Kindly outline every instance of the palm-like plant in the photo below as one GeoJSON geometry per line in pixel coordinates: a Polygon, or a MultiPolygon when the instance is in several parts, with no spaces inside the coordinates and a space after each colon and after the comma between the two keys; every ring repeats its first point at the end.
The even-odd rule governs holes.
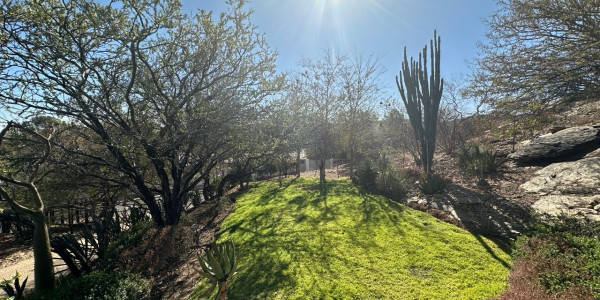
{"type": "Polygon", "coordinates": [[[208,279],[211,286],[201,295],[198,297],[209,297],[214,292],[215,288],[219,288],[214,299],[227,300],[227,290],[230,283],[230,279],[242,270],[245,267],[238,267],[238,259],[236,255],[235,248],[233,241],[228,241],[222,244],[217,245],[203,256],[199,256],[199,262],[202,269],[199,271],[202,276],[208,279]]]}
{"type": "Polygon", "coordinates": [[[21,284],[20,281],[21,275],[16,271],[16,275],[9,279],[6,279],[0,282],[0,288],[2,288],[8,296],[7,300],[8,299],[20,300],[24,299],[24,295],[25,287],[27,283],[28,277],[21,284]],[[14,283],[10,281],[14,279],[14,283]]]}

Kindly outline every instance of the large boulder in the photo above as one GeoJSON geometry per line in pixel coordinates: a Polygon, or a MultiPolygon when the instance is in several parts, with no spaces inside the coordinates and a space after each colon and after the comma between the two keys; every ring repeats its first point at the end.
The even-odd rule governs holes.
{"type": "Polygon", "coordinates": [[[520,149],[508,156],[509,158],[522,165],[528,164],[543,165],[547,165],[554,162],[576,159],[580,158],[600,147],[600,126],[587,126],[575,127],[564,129],[552,134],[544,135],[532,140],[530,143],[525,145],[520,149]]]}
{"type": "Polygon", "coordinates": [[[536,172],[535,176],[520,187],[527,193],[539,196],[539,200],[535,202],[532,208],[539,213],[554,215],[560,215],[560,214],[584,216],[595,221],[600,221],[600,158],[594,157],[571,162],[554,163],[536,172]]]}
{"type": "Polygon", "coordinates": [[[536,172],[535,176],[521,186],[524,191],[528,193],[533,193],[541,195],[557,195],[561,194],[566,195],[570,194],[585,195],[593,195],[600,194],[600,157],[582,159],[572,162],[564,162],[552,164],[536,172]]]}
{"type": "Polygon", "coordinates": [[[567,215],[568,216],[580,216],[585,217],[593,221],[600,221],[600,205],[595,204],[600,200],[600,196],[583,196],[561,195],[550,195],[546,196],[543,196],[531,206],[536,212],[553,216],[567,215]]]}

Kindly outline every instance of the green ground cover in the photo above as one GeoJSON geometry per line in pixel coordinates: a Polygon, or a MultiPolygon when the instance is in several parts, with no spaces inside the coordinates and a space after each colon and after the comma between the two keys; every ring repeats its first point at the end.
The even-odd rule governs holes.
{"type": "Polygon", "coordinates": [[[230,290],[230,299],[485,299],[498,296],[506,289],[511,258],[491,241],[384,198],[361,193],[348,180],[330,181],[326,197],[319,194],[317,181],[312,179],[299,179],[286,182],[281,190],[275,182],[261,183],[249,191],[239,195],[235,210],[223,224],[219,240],[234,239],[243,263],[250,265],[235,278],[230,290]]]}

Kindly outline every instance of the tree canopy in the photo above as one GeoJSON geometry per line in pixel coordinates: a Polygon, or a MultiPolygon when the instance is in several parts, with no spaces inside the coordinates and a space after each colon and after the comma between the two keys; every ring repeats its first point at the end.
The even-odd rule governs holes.
{"type": "Polygon", "coordinates": [[[480,45],[480,57],[474,62],[474,73],[471,83],[471,96],[475,96],[493,108],[500,107],[507,102],[513,102],[509,107],[513,110],[526,110],[563,101],[579,100],[597,96],[600,80],[600,1],[594,0],[499,0],[498,11],[486,21],[488,26],[487,41],[480,45]]]}
{"type": "Polygon", "coordinates": [[[249,19],[251,13],[244,10],[244,0],[229,0],[229,11],[217,17],[204,10],[189,15],[182,13],[180,1],[136,0],[101,4],[94,1],[45,1],[25,0],[2,3],[3,22],[0,51],[0,102],[23,119],[44,113],[71,122],[73,131],[87,143],[99,145],[109,156],[86,152],[75,144],[69,151],[119,173],[135,194],[146,203],[157,225],[177,224],[189,191],[209,175],[217,164],[233,156],[240,147],[231,147],[241,139],[250,138],[243,131],[263,109],[264,100],[281,88],[282,78],[274,72],[275,52],[269,48],[263,37],[249,19]]]}

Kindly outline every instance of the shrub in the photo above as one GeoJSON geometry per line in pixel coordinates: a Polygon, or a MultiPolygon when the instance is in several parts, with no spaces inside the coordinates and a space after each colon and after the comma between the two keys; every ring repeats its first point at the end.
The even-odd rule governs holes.
{"type": "Polygon", "coordinates": [[[599,225],[586,220],[567,217],[550,218],[546,216],[538,220],[526,236],[520,237],[517,241],[514,253],[519,262],[516,269],[511,276],[511,286],[505,295],[510,295],[519,293],[523,294],[523,290],[530,290],[526,294],[534,294],[536,290],[540,289],[550,296],[563,299],[600,299],[600,239],[598,241],[599,225]],[[525,281],[529,285],[523,285],[525,281]]]}
{"type": "Polygon", "coordinates": [[[169,276],[187,259],[193,246],[194,231],[191,227],[179,226],[170,226],[165,228],[143,227],[128,234],[121,239],[115,244],[110,247],[115,264],[113,263],[118,269],[138,274],[147,277],[169,276]]]}
{"type": "Polygon", "coordinates": [[[0,282],[0,286],[5,292],[8,295],[9,299],[19,300],[24,299],[24,293],[28,278],[26,278],[21,284],[20,281],[21,275],[17,272],[13,277],[4,280],[0,282]]]}
{"type": "Polygon", "coordinates": [[[58,285],[54,291],[44,294],[37,294],[31,295],[28,299],[54,299],[91,300],[100,299],[123,300],[129,300],[148,299],[150,291],[150,285],[148,281],[130,273],[122,272],[104,272],[96,271],[78,278],[74,278],[66,279],[58,285]]]}
{"type": "Polygon", "coordinates": [[[388,172],[377,177],[376,185],[378,193],[391,199],[398,201],[405,197],[410,185],[415,182],[410,180],[412,179],[401,170],[391,169],[388,172]]]}
{"type": "Polygon", "coordinates": [[[458,165],[460,170],[467,176],[473,177],[474,176],[483,177],[487,175],[493,174],[497,171],[498,165],[496,161],[495,156],[491,150],[483,150],[477,145],[473,146],[467,146],[460,148],[458,156],[458,165]]]}
{"type": "Polygon", "coordinates": [[[444,192],[445,188],[445,180],[441,176],[433,174],[428,174],[424,176],[423,175],[418,184],[419,189],[425,194],[427,195],[440,194],[444,192]]]}
{"type": "Polygon", "coordinates": [[[366,191],[370,192],[374,192],[376,188],[377,172],[371,167],[371,163],[368,161],[366,161],[363,167],[358,169],[357,175],[355,180],[354,178],[355,183],[360,187],[366,191]]]}
{"type": "Polygon", "coordinates": [[[142,241],[149,230],[150,231],[153,227],[153,223],[149,221],[142,222],[136,223],[127,231],[121,232],[117,238],[108,246],[106,257],[106,267],[109,269],[116,267],[119,263],[121,253],[128,249],[136,248],[142,241]]]}

